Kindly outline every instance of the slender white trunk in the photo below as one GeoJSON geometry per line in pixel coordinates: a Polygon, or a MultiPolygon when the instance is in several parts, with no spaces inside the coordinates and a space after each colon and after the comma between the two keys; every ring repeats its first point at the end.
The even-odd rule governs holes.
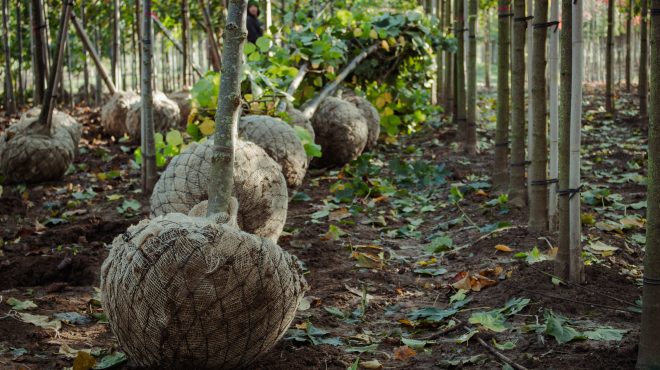
{"type": "MultiPolygon", "coordinates": [[[[527,25],[526,32],[527,65],[530,67],[527,70],[527,150],[527,161],[531,162],[531,154],[533,151],[533,132],[532,101],[532,86],[533,72],[531,67],[532,63],[533,44],[532,40],[533,34],[533,0],[527,0],[527,17],[532,17],[527,25]]],[[[527,176],[527,184],[528,200],[531,196],[531,177],[527,176]]]]}
{"type": "MultiPolygon", "coordinates": [[[[548,65],[549,79],[549,135],[550,139],[549,156],[549,179],[553,181],[558,179],[558,110],[559,106],[558,101],[558,78],[559,60],[558,56],[559,30],[557,25],[549,29],[550,37],[548,65]]],[[[548,209],[550,230],[553,231],[557,228],[557,182],[551,182],[549,185],[549,200],[548,209]]],[[[554,0],[551,2],[550,17],[550,22],[559,22],[559,0],[554,0]]]]}

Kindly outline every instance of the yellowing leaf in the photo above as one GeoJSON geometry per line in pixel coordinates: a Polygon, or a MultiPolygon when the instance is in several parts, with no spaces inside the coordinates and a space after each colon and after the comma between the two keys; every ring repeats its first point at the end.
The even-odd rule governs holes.
{"type": "Polygon", "coordinates": [[[495,249],[502,252],[512,252],[513,250],[509,247],[505,245],[501,244],[499,244],[495,246],[495,249]]]}
{"type": "Polygon", "coordinates": [[[95,358],[89,353],[83,351],[79,351],[73,363],[72,370],[90,370],[95,366],[96,362],[95,358]]]}
{"type": "Polygon", "coordinates": [[[480,189],[474,192],[476,193],[473,193],[477,196],[488,196],[488,195],[484,190],[480,189]]]}
{"type": "Polygon", "coordinates": [[[397,360],[404,361],[410,358],[415,356],[417,353],[416,351],[409,347],[404,345],[405,346],[397,347],[394,350],[394,359],[397,360]]]}
{"type": "Polygon", "coordinates": [[[329,221],[339,221],[346,218],[350,217],[351,215],[347,208],[344,207],[331,212],[330,211],[329,218],[328,216],[329,221]]]}
{"type": "Polygon", "coordinates": [[[370,38],[375,39],[377,39],[379,37],[377,31],[376,31],[372,29],[369,34],[370,38]]]}
{"type": "Polygon", "coordinates": [[[627,216],[619,220],[619,221],[624,227],[629,228],[643,228],[644,226],[644,222],[639,218],[635,216],[627,216]]]}
{"type": "Polygon", "coordinates": [[[389,52],[390,51],[390,47],[387,41],[386,40],[382,40],[381,43],[381,47],[385,50],[389,52]]]}
{"type": "Polygon", "coordinates": [[[363,34],[363,30],[361,28],[357,28],[353,30],[353,33],[354,37],[358,38],[362,36],[363,34]]]}
{"type": "Polygon", "coordinates": [[[212,135],[214,133],[215,129],[215,123],[214,121],[210,119],[205,119],[199,126],[200,131],[203,135],[208,136],[212,135]]]}
{"type": "Polygon", "coordinates": [[[368,361],[363,361],[360,363],[360,367],[365,369],[378,370],[383,369],[383,365],[376,359],[368,361]]]}

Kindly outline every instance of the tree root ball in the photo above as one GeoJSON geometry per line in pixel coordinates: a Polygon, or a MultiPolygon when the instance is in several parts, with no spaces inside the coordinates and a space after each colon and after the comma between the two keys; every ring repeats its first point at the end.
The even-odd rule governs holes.
{"type": "Polygon", "coordinates": [[[377,109],[366,99],[362,97],[353,95],[354,96],[346,96],[344,99],[358,108],[366,120],[368,128],[368,136],[365,150],[370,150],[376,147],[380,131],[380,116],[377,109]]]}
{"type": "Polygon", "coordinates": [[[306,117],[305,117],[301,111],[290,106],[288,106],[286,112],[288,116],[288,121],[292,126],[296,127],[300,127],[306,129],[310,134],[313,141],[315,138],[315,134],[314,129],[310,120],[306,117]]]}
{"type": "MultiPolygon", "coordinates": [[[[262,149],[256,144],[237,140],[234,165],[234,189],[233,194],[239,202],[238,224],[242,230],[277,242],[285,224],[288,207],[288,193],[285,179],[278,164],[262,149]]],[[[156,184],[151,197],[151,211],[154,216],[177,212],[187,213],[200,202],[208,199],[208,186],[212,153],[212,141],[207,141],[201,144],[193,143],[172,160],[156,184]]]]}
{"type": "Polygon", "coordinates": [[[191,93],[189,89],[185,89],[183,90],[168,94],[167,97],[178,105],[180,112],[180,120],[179,127],[184,128],[188,125],[187,124],[188,118],[191,112],[192,105],[191,101],[192,97],[191,93]]]}
{"type": "Polygon", "coordinates": [[[282,337],[294,318],[297,307],[307,287],[298,266],[296,259],[270,240],[243,232],[236,228],[213,219],[192,217],[174,213],[143,221],[131,227],[123,234],[114,239],[111,250],[101,269],[101,286],[103,308],[109,319],[111,329],[131,359],[139,366],[147,368],[172,369],[226,369],[243,368],[271,349],[282,337]]]}
{"type": "MultiPolygon", "coordinates": [[[[155,132],[164,132],[177,128],[181,120],[181,116],[179,106],[162,92],[153,92],[153,114],[154,128],[155,132]]],[[[138,140],[141,136],[141,108],[142,106],[141,101],[137,104],[132,105],[126,116],[126,124],[129,136],[134,140],[138,140]]]]}
{"type": "Polygon", "coordinates": [[[18,122],[7,129],[0,137],[0,172],[5,176],[5,180],[9,183],[25,182],[32,183],[60,179],[65,173],[74,159],[81,133],[82,127],[70,116],[57,110],[53,112],[52,123],[50,132],[45,132],[45,127],[37,121],[40,112],[40,108],[33,108],[24,114],[18,122]]]}
{"type": "Polygon", "coordinates": [[[341,99],[333,97],[328,97],[322,101],[312,118],[312,122],[316,136],[316,141],[322,148],[322,157],[314,160],[316,164],[322,167],[342,166],[359,156],[364,149],[367,141],[368,131],[366,120],[354,105],[341,99]]]}
{"type": "Polygon", "coordinates": [[[101,113],[101,124],[106,134],[118,137],[128,133],[127,120],[128,113],[133,106],[140,103],[140,96],[131,91],[122,92],[118,90],[102,108],[101,113]]]}
{"type": "Polygon", "coordinates": [[[288,187],[293,188],[297,188],[302,184],[308,165],[307,157],[304,146],[298,137],[294,128],[280,119],[268,116],[258,115],[249,115],[241,118],[239,125],[239,135],[242,139],[253,142],[261,147],[272,158],[282,167],[282,171],[286,180],[288,187]]]}

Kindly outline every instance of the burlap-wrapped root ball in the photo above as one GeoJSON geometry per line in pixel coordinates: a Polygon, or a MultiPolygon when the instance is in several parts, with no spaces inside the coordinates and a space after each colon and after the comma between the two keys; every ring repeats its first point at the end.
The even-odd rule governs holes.
{"type": "Polygon", "coordinates": [[[191,112],[192,105],[191,104],[192,95],[189,89],[185,89],[183,90],[168,94],[167,97],[178,105],[180,112],[180,120],[179,124],[181,128],[185,128],[187,125],[187,121],[189,116],[191,112]]]}
{"type": "MultiPolygon", "coordinates": [[[[176,129],[180,123],[180,110],[178,105],[161,92],[153,92],[153,114],[154,128],[155,132],[165,132],[171,129],[176,129]]],[[[141,108],[142,106],[141,101],[137,104],[133,104],[127,114],[126,121],[126,125],[129,135],[132,139],[137,140],[141,137],[141,108]]]]}
{"type": "Polygon", "coordinates": [[[315,138],[315,134],[314,129],[310,120],[306,117],[303,114],[300,110],[296,109],[291,106],[288,106],[286,112],[288,116],[288,121],[292,126],[296,127],[300,127],[306,129],[309,133],[313,142],[315,138]]]}
{"type": "MultiPolygon", "coordinates": [[[[234,170],[234,195],[238,200],[239,205],[238,216],[238,225],[241,230],[266,238],[277,241],[284,227],[288,206],[288,194],[286,182],[279,165],[262,149],[254,143],[238,140],[235,153],[234,170]]],[[[208,199],[208,186],[212,153],[212,141],[207,141],[201,144],[193,143],[172,160],[156,184],[151,197],[151,211],[154,216],[177,212],[187,213],[200,202],[208,199]]]]}
{"type": "Polygon", "coordinates": [[[367,142],[365,146],[365,150],[370,150],[376,147],[380,131],[380,116],[377,109],[366,99],[359,96],[354,95],[344,97],[344,99],[358,108],[366,120],[368,128],[368,133],[367,142]]]}
{"type": "Polygon", "coordinates": [[[73,161],[82,132],[82,127],[70,116],[54,109],[50,132],[45,132],[45,126],[37,122],[40,112],[40,108],[33,108],[24,114],[18,122],[8,128],[0,137],[0,171],[5,177],[5,181],[10,183],[21,182],[39,182],[59,179],[63,176],[73,161]]]}
{"type": "Polygon", "coordinates": [[[109,135],[113,135],[119,137],[128,132],[127,121],[127,117],[128,113],[133,106],[140,104],[140,96],[132,91],[117,91],[107,103],[102,107],[101,114],[101,123],[105,133],[109,135]]]}
{"type": "Polygon", "coordinates": [[[253,142],[261,147],[272,158],[280,165],[288,186],[291,188],[297,188],[302,184],[308,165],[307,155],[305,149],[294,128],[280,119],[268,116],[258,115],[249,115],[241,118],[239,124],[239,135],[242,139],[253,142]]]}
{"type": "Polygon", "coordinates": [[[272,241],[243,232],[229,224],[220,223],[228,217],[210,219],[187,216],[183,214],[168,214],[149,220],[144,220],[113,240],[112,248],[102,267],[101,276],[102,302],[113,332],[128,355],[139,367],[164,369],[232,369],[246,366],[268,351],[280,340],[294,318],[297,307],[307,287],[296,260],[272,241]]]}
{"type": "Polygon", "coordinates": [[[316,143],[322,147],[322,157],[314,160],[316,164],[323,167],[328,166],[342,166],[359,156],[363,151],[367,142],[368,130],[366,121],[359,110],[351,103],[335,97],[328,97],[323,100],[312,118],[312,122],[316,136],[316,143]]]}

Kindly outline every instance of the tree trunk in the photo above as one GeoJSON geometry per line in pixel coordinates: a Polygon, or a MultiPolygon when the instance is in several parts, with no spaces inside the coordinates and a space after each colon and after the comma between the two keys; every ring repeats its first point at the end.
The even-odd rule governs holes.
{"type": "Polygon", "coordinates": [[[455,13],[455,27],[458,46],[456,54],[456,112],[457,132],[459,133],[458,137],[465,142],[467,141],[466,101],[465,80],[465,37],[464,39],[465,29],[463,0],[456,0],[455,13]]]}
{"type": "Polygon", "coordinates": [[[511,161],[509,177],[509,202],[516,207],[521,208],[526,204],[527,193],[525,183],[525,170],[526,166],[525,155],[525,30],[527,26],[527,21],[525,18],[525,0],[514,0],[514,31],[512,36],[513,48],[511,71],[511,105],[512,109],[511,124],[511,161]]]}
{"type": "MultiPolygon", "coordinates": [[[[533,70],[532,71],[533,37],[533,16],[534,0],[526,0],[526,13],[528,18],[530,19],[527,25],[526,32],[526,44],[527,54],[526,59],[528,68],[527,69],[527,83],[526,87],[527,97],[527,150],[526,154],[528,163],[531,163],[531,159],[533,148],[533,139],[532,137],[533,127],[532,106],[533,108],[532,92],[533,70]]],[[[527,193],[528,201],[531,196],[531,176],[527,175],[527,193]]]]}
{"type": "Polygon", "coordinates": [[[229,5],[225,33],[223,71],[220,84],[224,87],[220,91],[215,119],[216,131],[214,135],[214,143],[213,147],[214,153],[211,164],[211,174],[209,184],[209,198],[207,216],[222,212],[227,213],[233,187],[234,151],[240,109],[241,95],[240,78],[243,60],[243,49],[247,35],[246,22],[247,0],[233,0],[229,5]]]}
{"type": "Polygon", "coordinates": [[[651,0],[651,7],[651,80],[649,128],[648,159],[648,180],[647,201],[646,252],[644,262],[644,275],[642,321],[637,365],[637,369],[660,369],[660,342],[657,338],[660,327],[660,269],[660,71],[660,0],[651,0]]]}
{"type": "Polygon", "coordinates": [[[119,0],[113,0],[113,22],[112,45],[111,74],[113,82],[115,86],[119,86],[120,75],[119,64],[119,49],[120,35],[119,31],[120,27],[120,15],[119,0]]]}
{"type": "Polygon", "coordinates": [[[510,0],[498,0],[498,30],[499,34],[498,47],[497,99],[496,125],[495,142],[495,153],[493,174],[492,178],[494,187],[500,191],[506,190],[508,177],[509,119],[510,110],[509,105],[510,94],[509,77],[509,64],[510,60],[509,53],[510,14],[511,16],[510,0]]]}
{"type": "Polygon", "coordinates": [[[183,17],[182,24],[182,46],[183,50],[182,55],[182,64],[183,72],[182,76],[183,80],[183,85],[188,87],[188,84],[193,82],[190,79],[191,75],[189,73],[189,62],[188,58],[190,47],[189,15],[188,2],[187,0],[182,0],[182,13],[183,17]]]}
{"type": "Polygon", "coordinates": [[[614,0],[608,0],[607,30],[606,60],[606,110],[609,112],[614,112],[613,89],[613,48],[614,44],[613,37],[615,19],[614,18],[614,0]]]}
{"type": "Polygon", "coordinates": [[[483,57],[484,61],[485,75],[484,79],[486,89],[490,89],[491,87],[490,71],[491,65],[490,61],[491,59],[490,50],[491,46],[491,40],[490,19],[491,15],[490,8],[487,8],[485,14],[485,28],[484,35],[485,39],[484,44],[484,55],[483,57]]]}
{"type": "MultiPolygon", "coordinates": [[[[436,51],[436,65],[437,69],[436,80],[436,88],[437,104],[443,104],[445,100],[444,93],[443,94],[444,83],[443,79],[444,75],[443,64],[445,50],[440,49],[436,51]]],[[[437,0],[437,7],[436,5],[437,13],[436,15],[439,20],[438,28],[442,31],[444,27],[444,19],[442,13],[444,7],[443,0],[437,0]]]]}
{"type": "Polygon", "coordinates": [[[21,2],[18,0],[16,8],[17,35],[18,49],[18,72],[17,76],[18,92],[18,103],[21,107],[25,105],[25,96],[23,76],[23,46],[22,13],[21,2]]]}
{"type": "MultiPolygon", "coordinates": [[[[101,106],[102,94],[102,90],[101,85],[102,83],[101,78],[101,74],[97,71],[95,81],[94,97],[96,106],[101,106]]],[[[94,43],[96,50],[99,50],[100,40],[99,28],[97,24],[94,28],[94,43]]]]}
{"type": "Polygon", "coordinates": [[[546,74],[546,49],[547,27],[543,24],[547,24],[548,2],[544,0],[536,0],[534,8],[534,18],[532,64],[531,65],[533,78],[532,83],[532,140],[533,145],[530,168],[531,189],[529,219],[528,223],[530,231],[535,233],[548,231],[548,202],[547,169],[547,137],[546,74]]]}
{"type": "Polygon", "coordinates": [[[151,0],[143,0],[142,27],[142,60],[141,83],[141,139],[142,165],[142,189],[145,194],[151,194],[157,178],[154,131],[153,112],[152,77],[153,32],[151,21],[151,8],[152,4],[151,0]]]}
{"type": "Polygon", "coordinates": [[[215,37],[215,33],[211,19],[210,13],[205,1],[206,0],[200,0],[200,6],[202,10],[204,17],[209,43],[210,52],[211,60],[213,67],[214,71],[220,71],[222,64],[222,57],[219,51],[217,43],[215,37]]]}
{"type": "Polygon", "coordinates": [[[477,45],[476,41],[477,11],[477,0],[469,0],[469,10],[468,25],[469,39],[467,71],[467,114],[466,135],[465,150],[467,154],[472,155],[476,154],[477,148],[476,115],[476,75],[477,45]]]}
{"type": "Polygon", "coordinates": [[[265,24],[265,34],[271,34],[272,20],[272,7],[271,0],[264,0],[264,5],[263,10],[264,8],[265,24]]]}
{"type": "Polygon", "coordinates": [[[633,0],[629,0],[628,7],[626,23],[626,43],[625,66],[625,71],[626,89],[627,93],[631,91],[631,34],[632,28],[633,6],[633,0]]]}
{"type": "Polygon", "coordinates": [[[97,72],[101,77],[105,83],[111,95],[116,92],[116,86],[113,84],[111,79],[105,69],[98,54],[93,46],[86,33],[82,25],[74,14],[72,14],[71,20],[78,35],[83,45],[83,50],[89,53],[97,68],[97,72]]]}
{"type": "MultiPolygon", "coordinates": [[[[141,14],[141,9],[140,4],[141,0],[135,0],[135,31],[137,42],[138,72],[141,79],[142,73],[142,33],[141,29],[142,25],[141,14]]],[[[98,51],[98,44],[97,49],[98,51]]],[[[137,82],[137,75],[136,80],[137,82]]]]}
{"type": "MultiPolygon", "coordinates": [[[[453,63],[454,55],[450,52],[446,52],[445,57],[445,79],[444,77],[445,85],[444,89],[445,105],[445,111],[448,112],[452,109],[453,105],[454,98],[453,87],[453,73],[454,61],[453,63]]],[[[444,22],[446,29],[447,34],[451,33],[452,25],[451,20],[452,0],[445,0],[444,18],[444,22]]]]}
{"type": "Polygon", "coordinates": [[[646,120],[648,117],[648,28],[648,0],[641,0],[642,9],[641,26],[640,64],[639,65],[639,95],[640,99],[639,108],[639,115],[642,120],[646,120]]]}
{"type": "Polygon", "coordinates": [[[554,0],[551,2],[550,19],[555,25],[550,28],[549,56],[548,60],[549,92],[549,135],[550,139],[549,148],[549,181],[548,185],[549,189],[548,212],[549,226],[550,230],[554,232],[557,228],[557,196],[558,162],[558,76],[559,62],[558,58],[559,14],[559,0],[554,0]]]}
{"type": "MultiPolygon", "coordinates": [[[[84,81],[83,85],[85,100],[88,105],[90,104],[89,78],[89,72],[87,56],[87,51],[83,48],[83,67],[84,81]]],[[[84,29],[86,25],[85,3],[84,0],[81,0],[80,6],[81,14],[81,27],[84,29]]]]}
{"type": "Polygon", "coordinates": [[[3,36],[2,34],[5,62],[5,97],[5,110],[6,115],[13,115],[16,111],[16,104],[13,89],[13,84],[11,76],[11,56],[9,42],[8,13],[8,0],[2,0],[2,20],[3,36]]]}

